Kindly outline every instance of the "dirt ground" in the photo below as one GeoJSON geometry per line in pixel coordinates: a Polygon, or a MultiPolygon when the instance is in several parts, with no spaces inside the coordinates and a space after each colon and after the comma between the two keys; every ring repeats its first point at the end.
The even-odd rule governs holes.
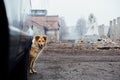
{"type": "Polygon", "coordinates": [[[28,76],[28,80],[120,80],[120,51],[119,49],[101,50],[84,50],[68,48],[46,48],[38,58],[36,61],[35,66],[36,71],[37,69],[37,73],[35,74],[29,74],[28,76]]]}

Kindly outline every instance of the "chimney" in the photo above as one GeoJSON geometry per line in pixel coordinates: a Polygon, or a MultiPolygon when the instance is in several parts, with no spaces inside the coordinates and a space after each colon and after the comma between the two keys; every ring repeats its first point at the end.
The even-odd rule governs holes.
{"type": "Polygon", "coordinates": [[[112,26],[112,21],[110,21],[109,25],[112,26]]]}
{"type": "Polygon", "coordinates": [[[116,19],[113,19],[113,25],[116,25],[116,19]]]}
{"type": "Polygon", "coordinates": [[[117,24],[120,24],[120,17],[117,17],[117,24]]]}

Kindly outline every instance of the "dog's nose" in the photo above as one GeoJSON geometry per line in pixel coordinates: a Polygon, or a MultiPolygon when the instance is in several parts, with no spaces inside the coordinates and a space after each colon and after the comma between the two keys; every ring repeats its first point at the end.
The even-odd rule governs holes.
{"type": "Polygon", "coordinates": [[[43,45],[41,44],[38,46],[41,48],[43,48],[43,45]]]}
{"type": "Polygon", "coordinates": [[[41,45],[40,43],[40,47],[43,47],[42,43],[41,45]]]}

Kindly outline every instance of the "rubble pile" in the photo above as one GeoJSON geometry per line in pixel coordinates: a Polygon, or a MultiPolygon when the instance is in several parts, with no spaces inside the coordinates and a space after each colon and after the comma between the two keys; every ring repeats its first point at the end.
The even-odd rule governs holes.
{"type": "Polygon", "coordinates": [[[73,46],[78,47],[83,49],[87,48],[85,49],[120,49],[120,44],[117,43],[112,41],[111,39],[107,38],[102,38],[104,39],[99,39],[95,41],[89,41],[91,42],[85,41],[81,39],[75,41],[75,45],[73,46]]]}
{"type": "Polygon", "coordinates": [[[120,48],[120,45],[117,43],[112,41],[112,40],[108,38],[106,39],[101,39],[95,42],[94,43],[98,49],[116,49],[120,48]]]}
{"type": "Polygon", "coordinates": [[[74,47],[75,48],[83,50],[91,50],[96,49],[95,44],[94,45],[93,41],[88,41],[81,39],[77,40],[75,40],[74,47]]]}
{"type": "Polygon", "coordinates": [[[118,42],[115,42],[108,38],[101,38],[103,39],[98,39],[95,41],[87,41],[83,39],[79,39],[74,41],[76,42],[72,42],[66,41],[68,42],[63,42],[59,43],[61,42],[56,42],[47,44],[47,48],[50,49],[75,49],[79,50],[77,49],[82,50],[91,50],[106,49],[120,49],[120,40],[118,44],[118,42]]]}

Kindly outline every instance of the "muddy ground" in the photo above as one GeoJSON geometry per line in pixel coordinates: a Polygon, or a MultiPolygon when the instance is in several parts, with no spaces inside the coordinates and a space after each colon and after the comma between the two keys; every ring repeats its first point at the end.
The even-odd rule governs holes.
{"type": "Polygon", "coordinates": [[[71,48],[59,48],[55,47],[53,48],[52,46],[48,46],[42,53],[38,58],[36,61],[35,66],[36,71],[37,69],[37,73],[35,74],[28,74],[28,80],[120,80],[120,51],[119,49],[101,50],[95,50],[91,49],[83,50],[71,48]]]}

